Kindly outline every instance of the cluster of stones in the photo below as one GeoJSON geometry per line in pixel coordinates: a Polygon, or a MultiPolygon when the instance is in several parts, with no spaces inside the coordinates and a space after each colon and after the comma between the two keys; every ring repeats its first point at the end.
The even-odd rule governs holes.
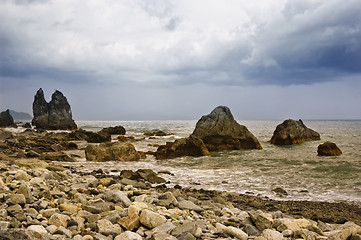
{"type": "MultiPolygon", "coordinates": [[[[24,131],[16,133],[0,129],[0,160],[7,157],[16,158],[30,158],[39,157],[44,160],[63,161],[74,161],[71,155],[65,153],[64,151],[71,150],[83,150],[90,143],[105,143],[99,146],[110,147],[114,154],[114,149],[118,149],[117,158],[112,156],[105,159],[110,160],[139,160],[139,155],[132,144],[128,143],[111,143],[111,134],[125,134],[125,129],[120,126],[115,126],[117,127],[105,128],[98,132],[87,131],[82,129],[78,129],[70,132],[49,132],[42,130],[27,129],[24,131]]],[[[99,158],[99,161],[104,161],[104,158],[99,158]]],[[[89,156],[96,153],[94,150],[89,156]]],[[[93,160],[94,157],[89,157],[89,160],[93,160]]],[[[100,148],[96,146],[90,149],[100,148]]]]}
{"type": "MultiPolygon", "coordinates": [[[[247,207],[243,209],[235,206],[220,194],[215,196],[198,195],[176,188],[169,189],[157,188],[152,188],[146,180],[156,179],[156,174],[150,170],[128,171],[123,171],[121,177],[117,176],[84,174],[77,173],[68,169],[51,167],[44,161],[16,161],[15,165],[1,163],[0,184],[0,239],[43,239],[110,240],[135,240],[146,239],[153,240],[170,239],[244,239],[266,240],[291,239],[360,239],[361,227],[351,222],[340,224],[333,224],[302,218],[294,218],[279,211],[267,212],[247,207]]],[[[163,182],[160,178],[154,182],[163,182]]]]}

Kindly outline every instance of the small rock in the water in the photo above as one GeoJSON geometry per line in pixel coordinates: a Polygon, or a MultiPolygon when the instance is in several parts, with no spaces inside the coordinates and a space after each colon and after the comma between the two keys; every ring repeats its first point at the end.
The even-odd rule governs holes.
{"type": "Polygon", "coordinates": [[[271,190],[274,192],[278,195],[284,196],[288,195],[287,191],[282,188],[278,187],[274,189],[271,190]]]}
{"type": "Polygon", "coordinates": [[[317,153],[318,151],[318,156],[338,156],[342,154],[342,152],[340,148],[334,143],[329,141],[327,141],[322,144],[321,143],[318,147],[317,153]]]}
{"type": "Polygon", "coordinates": [[[307,141],[311,141],[320,140],[320,134],[315,131],[311,129],[306,127],[302,120],[296,121],[297,120],[287,119],[289,120],[285,120],[282,124],[279,124],[274,132],[272,137],[270,141],[271,144],[278,145],[288,145],[295,144],[307,141]]]}

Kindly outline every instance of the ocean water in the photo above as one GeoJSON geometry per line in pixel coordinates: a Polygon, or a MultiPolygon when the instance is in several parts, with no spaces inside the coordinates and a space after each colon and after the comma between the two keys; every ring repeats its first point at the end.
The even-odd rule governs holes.
{"type": "MultiPolygon", "coordinates": [[[[185,157],[167,160],[156,160],[152,155],[138,162],[116,162],[100,163],[88,162],[84,164],[84,159],[72,165],[78,165],[90,171],[98,168],[113,170],[148,168],[158,171],[170,171],[173,175],[165,174],[161,176],[173,183],[185,187],[200,188],[250,194],[281,200],[299,200],[328,201],[332,202],[345,201],[361,205],[361,121],[304,121],[306,126],[320,133],[321,141],[307,142],[290,146],[275,146],[268,143],[276,127],[281,121],[246,121],[238,120],[240,124],[245,125],[258,139],[263,146],[263,150],[249,150],[214,152],[208,157],[185,157]],[[323,157],[317,156],[317,146],[325,141],[331,141],[336,143],[344,153],[340,157],[323,157]],[[280,196],[271,190],[278,187],[282,188],[287,191],[288,196],[280,196]]],[[[161,130],[175,135],[141,141],[134,143],[137,150],[146,151],[155,151],[158,145],[183,137],[188,137],[193,131],[197,121],[77,121],[78,126],[88,130],[98,131],[105,127],[123,125],[127,131],[127,136],[133,136],[137,138],[144,137],[145,132],[161,130]]]]}

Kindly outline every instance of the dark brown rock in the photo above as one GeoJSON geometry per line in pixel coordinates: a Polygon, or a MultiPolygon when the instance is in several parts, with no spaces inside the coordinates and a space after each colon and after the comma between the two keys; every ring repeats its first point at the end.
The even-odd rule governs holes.
{"type": "Polygon", "coordinates": [[[155,131],[153,132],[147,132],[143,134],[146,136],[164,136],[175,135],[172,133],[168,133],[161,131],[155,131]]]}
{"type": "Polygon", "coordinates": [[[63,130],[69,130],[76,129],[77,126],[72,118],[71,108],[66,98],[60,91],[56,90],[52,95],[52,99],[48,104],[45,100],[43,90],[40,88],[34,97],[33,108],[33,113],[34,117],[32,121],[32,125],[36,126],[36,128],[43,129],[47,129],[54,130],[58,129],[63,130]]]}
{"type": "Polygon", "coordinates": [[[210,114],[202,116],[202,118],[197,122],[196,127],[194,131],[191,136],[199,138],[204,142],[209,151],[231,150],[250,149],[263,149],[256,137],[244,126],[237,123],[234,118],[229,108],[225,106],[219,106],[213,110],[210,114]]]}
{"type": "Polygon", "coordinates": [[[122,126],[117,126],[113,127],[110,127],[104,128],[100,131],[103,132],[113,135],[125,135],[126,133],[126,131],[124,127],[122,126]]]}
{"type": "Polygon", "coordinates": [[[88,131],[81,129],[79,129],[72,132],[68,135],[70,139],[75,140],[84,140],[90,143],[95,143],[110,142],[111,140],[111,136],[109,133],[100,131],[101,132],[95,133],[97,132],[88,131]]]}
{"type": "Polygon", "coordinates": [[[14,120],[9,111],[9,109],[7,109],[7,110],[0,113],[0,127],[16,127],[16,123],[15,125],[14,120]]]}
{"type": "Polygon", "coordinates": [[[201,139],[195,137],[191,137],[187,138],[178,139],[174,142],[169,142],[165,145],[159,146],[155,154],[156,158],[161,160],[164,159],[168,159],[180,157],[185,156],[208,156],[209,152],[207,148],[201,139]]]}
{"type": "Polygon", "coordinates": [[[313,130],[306,127],[303,122],[302,120],[296,121],[297,120],[287,119],[289,120],[285,120],[282,124],[279,124],[274,132],[272,137],[270,141],[271,144],[278,145],[290,145],[299,143],[307,141],[311,141],[320,140],[320,134],[313,130]]]}
{"type": "Polygon", "coordinates": [[[338,156],[342,154],[342,152],[340,148],[334,143],[329,141],[327,141],[318,146],[318,150],[317,151],[319,156],[338,156]]]}

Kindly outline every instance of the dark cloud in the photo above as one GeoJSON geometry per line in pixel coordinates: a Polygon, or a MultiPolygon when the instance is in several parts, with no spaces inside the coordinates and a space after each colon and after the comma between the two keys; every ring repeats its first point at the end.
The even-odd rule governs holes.
{"type": "MultiPolygon", "coordinates": [[[[204,2],[184,1],[138,1],[122,2],[111,0],[106,2],[94,1],[85,3],[37,0],[24,0],[8,1],[0,0],[0,99],[2,103],[14,103],[22,98],[31,99],[38,87],[65,90],[70,99],[74,99],[74,108],[82,116],[88,116],[88,104],[105,114],[117,105],[127,109],[125,116],[139,118],[145,115],[155,118],[160,117],[178,116],[175,109],[190,112],[188,117],[194,116],[200,109],[221,104],[235,106],[257,96],[256,108],[273,115],[268,109],[281,105],[285,108],[284,116],[293,111],[292,106],[281,102],[293,95],[299,97],[303,95],[300,91],[308,91],[312,88],[336,87],[327,91],[336,93],[341,84],[355,85],[361,79],[361,5],[358,0],[302,1],[273,1],[207,2],[206,12],[204,2]],[[23,92],[16,101],[11,91],[23,92]],[[135,109],[126,108],[130,98],[135,109]],[[146,110],[138,111],[144,106],[144,101],[148,105],[146,110]],[[25,95],[25,88],[32,92],[25,95]],[[271,104],[267,98],[275,98],[271,104]]],[[[355,93],[353,87],[344,87],[342,94],[344,103],[350,101],[349,92],[355,93]]],[[[248,106],[243,107],[254,116],[265,117],[248,106]]],[[[113,112],[108,118],[116,118],[120,116],[113,112]]],[[[309,101],[306,106],[314,107],[309,101]]]]}

